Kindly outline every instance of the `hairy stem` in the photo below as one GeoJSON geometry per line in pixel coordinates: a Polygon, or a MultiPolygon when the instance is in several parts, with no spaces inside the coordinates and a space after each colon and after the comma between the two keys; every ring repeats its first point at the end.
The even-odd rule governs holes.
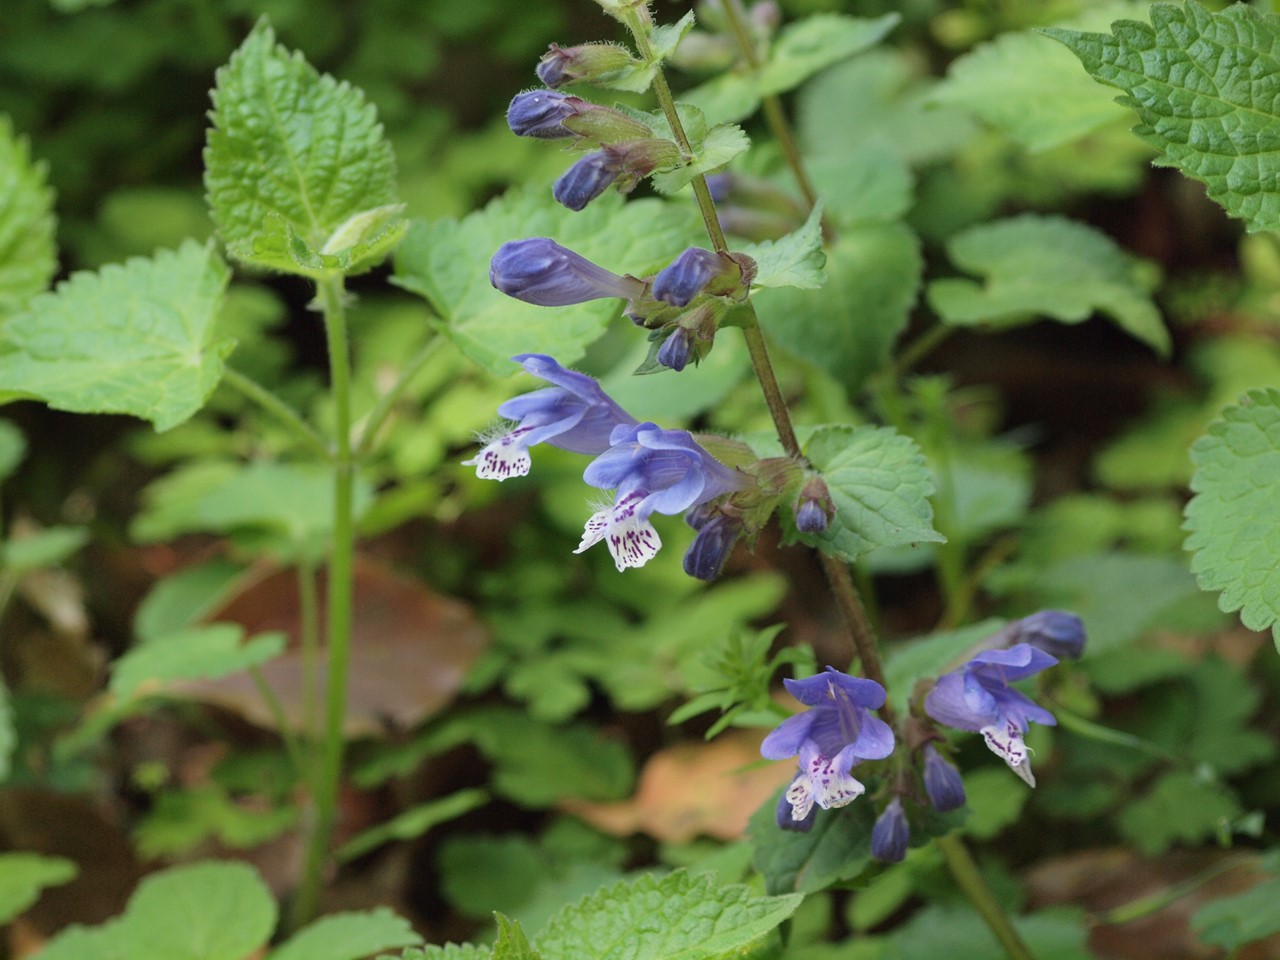
{"type": "Polygon", "coordinates": [[[950,872],[964,895],[980,915],[1011,960],[1033,960],[1033,955],[1011,922],[1000,903],[986,883],[967,848],[957,835],[952,834],[935,839],[950,872]]]}
{"type": "Polygon", "coordinates": [[[343,737],[352,628],[354,535],[353,498],[355,466],[352,458],[350,398],[350,359],[344,300],[344,277],[339,273],[326,273],[319,281],[318,298],[326,332],[334,409],[336,453],[334,463],[334,509],[331,554],[329,562],[327,598],[327,679],[323,736],[320,746],[319,770],[314,787],[315,821],[310,834],[302,880],[292,911],[292,926],[295,930],[318,914],[321,887],[328,866],[329,850],[336,821],[344,742],[343,737]]]}
{"type": "Polygon", "coordinates": [[[298,439],[327,460],[332,458],[333,452],[322,436],[290,406],[276,395],[250,378],[230,367],[224,367],[222,380],[270,413],[291,430],[298,439]]]}

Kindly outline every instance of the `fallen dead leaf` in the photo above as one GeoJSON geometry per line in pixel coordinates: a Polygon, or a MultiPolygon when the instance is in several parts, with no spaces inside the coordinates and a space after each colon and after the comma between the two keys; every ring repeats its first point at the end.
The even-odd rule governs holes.
{"type": "Polygon", "coordinates": [[[761,734],[743,731],[726,732],[709,743],[684,744],[659,751],[647,761],[641,773],[637,791],[630,800],[616,803],[565,802],[561,807],[608,833],[619,835],[643,832],[663,841],[681,843],[702,835],[724,840],[742,839],[750,816],[777,788],[794,777],[794,763],[767,763],[759,766],[761,734]]]}

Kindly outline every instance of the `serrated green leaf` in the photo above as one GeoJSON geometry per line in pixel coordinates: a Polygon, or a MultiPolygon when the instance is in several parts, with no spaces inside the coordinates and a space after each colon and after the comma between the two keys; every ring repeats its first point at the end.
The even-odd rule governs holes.
{"type": "Polygon", "coordinates": [[[834,222],[846,228],[865,223],[884,223],[898,220],[906,214],[912,205],[914,180],[905,160],[892,145],[880,142],[863,143],[844,154],[822,153],[806,160],[806,165],[815,188],[824,202],[825,213],[834,222]]]}
{"type": "Polygon", "coordinates": [[[859,226],[841,231],[835,243],[827,248],[827,282],[816,292],[783,288],[762,291],[755,297],[760,322],[770,337],[789,352],[827,371],[851,391],[856,391],[868,375],[887,364],[895,340],[905,328],[918,291],[923,265],[917,238],[904,224],[894,222],[859,226]]]}
{"type": "Polygon", "coordinates": [[[139,854],[148,859],[179,856],[190,853],[201,844],[212,839],[229,848],[246,849],[258,846],[278,836],[298,822],[299,812],[296,808],[240,804],[219,784],[207,784],[187,790],[166,790],[157,794],[151,807],[141,819],[133,834],[139,854]]]}
{"type": "Polygon", "coordinates": [[[806,449],[806,455],[827,483],[837,513],[821,534],[797,534],[797,539],[851,562],[875,547],[945,541],[931,526],[932,510],[928,498],[933,492],[933,484],[922,453],[913,440],[888,428],[834,426],[815,429],[806,449]]]}
{"type": "Polygon", "coordinates": [[[745,254],[755,261],[758,270],[752,282],[755,288],[773,288],[785,286],[806,289],[814,289],[821,286],[827,278],[824,269],[826,261],[821,227],[822,207],[820,202],[810,214],[803,226],[781,238],[747,245],[735,251],[745,254]]]}
{"type": "Polygon", "coordinates": [[[22,461],[25,455],[27,447],[26,441],[20,429],[8,420],[0,420],[0,481],[4,480],[14,472],[22,461]]]}
{"type": "MultiPolygon", "coordinates": [[[[1043,151],[1083,136],[1132,114],[1124,107],[1116,103],[1110,93],[1089,78],[1069,52],[1046,37],[1030,32],[1011,32],[980,45],[952,62],[945,80],[932,91],[929,102],[958,106],[998,129],[1031,151],[1043,151]]],[[[1089,11],[1090,20],[1104,22],[1140,12],[1134,3],[1111,3],[1099,11],[1089,11]]]]}
{"type": "Polygon", "coordinates": [[[660,193],[673,194],[685,186],[698,174],[708,174],[724,166],[750,147],[750,140],[741,128],[733,124],[722,124],[711,127],[703,133],[698,130],[706,124],[700,117],[696,120],[687,120],[692,108],[685,104],[680,104],[682,120],[687,124],[686,132],[692,145],[693,155],[689,161],[671,170],[655,172],[651,178],[652,185],[660,193]]]}
{"type": "Polygon", "coordinates": [[[1166,355],[1171,346],[1170,337],[1149,294],[1154,284],[1150,271],[1103,234],[1086,225],[1059,217],[1030,214],[969,228],[953,237],[947,244],[949,258],[964,271],[985,277],[985,283],[959,279],[943,279],[932,282],[927,289],[928,301],[946,323],[959,326],[988,325],[1001,329],[1045,316],[1067,323],[1078,323],[1098,312],[1105,313],[1127,332],[1166,355]]]}
{"type": "Polygon", "coordinates": [[[719,886],[713,876],[679,870],[660,878],[647,875],[618,883],[556,913],[534,943],[544,957],[592,960],[615,956],[618,943],[626,943],[628,960],[710,960],[740,949],[777,927],[796,910],[803,898],[799,895],[760,897],[743,885],[719,886]]]}
{"type": "Polygon", "coordinates": [[[1161,161],[1206,184],[1208,194],[1232,215],[1244,219],[1250,231],[1280,228],[1280,162],[1276,157],[1276,132],[1280,125],[1280,75],[1272,68],[1280,41],[1280,19],[1245,4],[1235,4],[1216,14],[1192,0],[1183,4],[1161,3],[1149,7],[1150,24],[1124,19],[1111,25],[1111,35],[1050,28],[1043,31],[1072,50],[1096,80],[1126,92],[1119,102],[1136,109],[1142,122],[1133,131],[1162,152],[1161,161]]]}
{"type": "Polygon", "coordinates": [[[1143,854],[1150,856],[1163,852],[1178,841],[1196,843],[1217,834],[1223,824],[1237,817],[1242,811],[1234,795],[1223,785],[1199,780],[1190,772],[1176,771],[1164,775],[1146,795],[1128,804],[1119,815],[1117,824],[1123,836],[1143,854]]]}
{"type": "Polygon", "coordinates": [[[0,565],[15,575],[20,575],[39,569],[57,565],[74,553],[88,541],[91,534],[86,527],[49,527],[27,536],[0,544],[0,565]]]}
{"type": "Polygon", "coordinates": [[[359,90],[316,72],[301,55],[276,44],[273,29],[262,19],[225,66],[218,70],[205,155],[205,187],[215,222],[232,256],[249,264],[310,276],[333,268],[351,272],[368,267],[387,254],[403,229],[396,204],[394,156],[373,108],[359,90]]]}
{"type": "MultiPolygon", "coordinates": [[[[271,544],[287,556],[319,556],[331,531],[333,490],[332,473],[326,465],[257,461],[246,464],[203,462],[190,463],[152,482],[143,492],[144,507],[135,517],[129,532],[137,541],[148,542],[171,539],[183,533],[206,532],[229,534],[266,531],[284,542],[271,544]]],[[[373,500],[372,486],[367,480],[357,477],[353,502],[354,515],[359,518],[373,500]]]]}
{"type": "Polygon", "coordinates": [[[755,845],[754,866],[764,877],[766,890],[771,893],[814,893],[839,882],[853,880],[871,864],[870,837],[875,815],[874,807],[869,803],[856,802],[840,809],[818,812],[812,829],[807,832],[783,830],[776,823],[777,794],[752,814],[748,831],[755,845]]]}
{"type": "Polygon", "coordinates": [[[499,913],[494,916],[499,929],[498,937],[493,948],[493,960],[541,960],[541,955],[531,947],[519,923],[499,913]]]}
{"type": "Polygon", "coordinates": [[[504,241],[545,235],[609,270],[641,276],[664,267],[687,246],[706,241],[695,211],[691,207],[648,198],[627,203],[614,194],[603,196],[578,213],[556,204],[545,186],[539,189],[513,190],[460,221],[415,222],[397,252],[395,283],[425,297],[440,316],[443,330],[468,357],[499,375],[513,374],[517,368],[508,358],[522,352],[547,352],[568,366],[581,358],[586,346],[602,334],[609,320],[621,312],[621,301],[602,300],[561,308],[546,308],[522,303],[495,290],[488,280],[489,260],[504,241]]]}
{"type": "Polygon", "coordinates": [[[780,30],[761,69],[755,73],[743,70],[730,71],[682,96],[705,111],[708,116],[719,122],[743,120],[757,110],[763,97],[791,90],[822,70],[878,43],[900,20],[899,14],[891,13],[874,19],[852,17],[835,14],[815,14],[788,24],[780,30]]]}
{"type": "Polygon", "coordinates": [[[360,960],[377,951],[418,945],[422,940],[408,921],[384,907],[365,912],[346,912],[324,916],[300,930],[281,946],[269,954],[269,960],[360,960]]]}
{"type": "Polygon", "coordinates": [[[1280,391],[1270,389],[1248,392],[1239,406],[1228,407],[1191,449],[1191,458],[1197,469],[1190,484],[1195,495],[1186,507],[1187,549],[1193,552],[1192,569],[1202,589],[1221,592],[1218,603],[1223,612],[1239,611],[1243,624],[1256,631],[1271,628],[1278,650],[1280,647],[1280,511],[1274,492],[1274,480],[1280,467],[1280,391]]]}
{"type": "Polygon", "coordinates": [[[67,883],[76,877],[79,869],[74,862],[64,858],[24,852],[0,853],[0,925],[6,924],[22,913],[36,902],[42,889],[67,883]]]}
{"type": "Polygon", "coordinates": [[[124,413],[152,421],[157,430],[164,431],[190,418],[203,405],[221,377],[223,359],[233,347],[232,341],[213,339],[214,327],[230,272],[211,247],[188,242],[175,252],[163,251],[148,259],[138,258],[94,272],[76,273],[51,293],[37,296],[23,313],[10,317],[0,332],[0,382],[4,390],[37,398],[54,408],[83,413],[124,413]]]}
{"type": "Polygon", "coordinates": [[[437,825],[451,820],[483,805],[491,799],[484,790],[469,789],[456,792],[446,797],[415,806],[355,836],[336,851],[335,855],[339,861],[346,861],[363,855],[390,841],[415,839],[437,825]]]}
{"type": "Polygon", "coordinates": [[[9,117],[0,113],[0,320],[23,309],[32,297],[45,290],[57,268],[53,192],[46,184],[46,171],[44,163],[32,163],[26,139],[15,136],[9,117]]]}
{"type": "Polygon", "coordinates": [[[177,680],[214,679],[264,663],[283,652],[286,642],[285,635],[277,632],[258,634],[243,644],[244,630],[239,625],[223,623],[189,629],[133,649],[113,663],[109,688],[122,701],[177,680]]]}
{"type": "Polygon", "coordinates": [[[1191,917],[1191,927],[1202,942],[1220,947],[1232,953],[1244,945],[1280,932],[1280,912],[1274,908],[1280,900],[1280,879],[1259,884],[1246,892],[1215,900],[1199,908],[1191,917]]]}

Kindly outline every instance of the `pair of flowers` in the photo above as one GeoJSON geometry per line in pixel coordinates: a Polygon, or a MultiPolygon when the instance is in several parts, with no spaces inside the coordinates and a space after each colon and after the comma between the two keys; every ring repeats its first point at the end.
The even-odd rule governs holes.
{"type": "MultiPolygon", "coordinates": [[[[806,679],[783,681],[790,693],[811,709],[787,719],[765,738],[760,751],[767,759],[799,758],[798,774],[779,802],[778,823],[785,828],[807,830],[812,825],[815,804],[825,810],[844,806],[866,792],[863,784],[852,776],[852,768],[862,761],[884,759],[892,754],[896,742],[891,728],[871,712],[883,706],[887,695],[880,684],[827,667],[826,672],[806,679]]],[[[988,640],[988,645],[1013,644],[1005,648],[983,650],[958,669],[942,675],[924,699],[924,710],[936,723],[982,734],[988,747],[1030,786],[1035,785],[1024,737],[1031,722],[1055,726],[1056,718],[1010,684],[1036,674],[1060,662],[1058,656],[1079,657],[1086,637],[1079,617],[1059,611],[1044,611],[1011,624],[988,640]]],[[[925,792],[934,808],[943,812],[964,806],[965,792],[959,772],[941,756],[931,742],[923,747],[923,781],[925,792]]],[[[879,860],[896,861],[905,856],[910,833],[900,791],[895,794],[877,820],[872,837],[872,852],[879,860]]]]}
{"type": "Polygon", "coordinates": [[[588,518],[578,553],[604,540],[619,571],[644,565],[661,548],[661,541],[649,518],[654,512],[673,515],[690,511],[691,523],[700,530],[686,557],[686,571],[707,580],[718,574],[736,537],[724,542],[723,531],[705,522],[706,511],[698,509],[747,485],[747,477],[717,461],[684,430],[664,430],[651,423],[637,421],[608,396],[592,377],[566,369],[548,355],[524,354],[512,358],[528,372],[553,385],[509,400],[500,406],[497,413],[515,424],[490,440],[467,465],[475,466],[478,478],[502,480],[527,474],[531,466],[530,447],[543,443],[595,457],[583,473],[586,484],[615,492],[615,500],[588,518]]]}

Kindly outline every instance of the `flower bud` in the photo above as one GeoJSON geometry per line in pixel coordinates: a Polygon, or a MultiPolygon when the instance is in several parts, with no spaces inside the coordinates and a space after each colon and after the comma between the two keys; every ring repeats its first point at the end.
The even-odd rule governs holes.
{"type": "Polygon", "coordinates": [[[1044,610],[1009,625],[1005,629],[1011,633],[1009,644],[1028,643],[1057,658],[1077,659],[1083,654],[1086,641],[1086,634],[1083,622],[1078,616],[1067,612],[1055,610],[1044,610]]]}
{"type": "Polygon", "coordinates": [[[899,797],[894,797],[877,819],[873,827],[870,847],[872,857],[886,863],[898,862],[904,859],[908,848],[910,832],[908,823],[899,797]]]}
{"type": "Polygon", "coordinates": [[[754,263],[749,258],[718,253],[701,248],[689,247],[670,264],[655,276],[652,287],[652,297],[675,306],[685,306],[697,296],[704,292],[715,295],[725,295],[741,289],[750,279],[742,263],[750,267],[750,274],[754,276],[754,263]]]}
{"type": "Polygon", "coordinates": [[[946,812],[963,807],[967,799],[962,778],[956,767],[943,758],[932,744],[927,744],[924,750],[924,761],[923,778],[926,792],[933,807],[940,812],[946,812]]]}
{"type": "Polygon", "coordinates": [[[608,77],[631,66],[639,65],[639,61],[620,45],[609,43],[590,43],[566,48],[553,43],[542,57],[536,69],[539,79],[548,87],[552,88],[576,81],[594,82],[608,77]]]}
{"type": "Polygon", "coordinates": [[[562,125],[564,120],[576,114],[576,108],[572,101],[578,99],[550,90],[532,90],[517,94],[510,103],[507,114],[509,128],[518,135],[543,139],[571,138],[574,134],[562,125]]]}
{"type": "MultiPolygon", "coordinates": [[[[687,574],[700,580],[709,581],[716,579],[722,571],[735,543],[742,532],[742,524],[740,520],[718,513],[708,519],[697,518],[700,523],[697,535],[686,552],[683,565],[687,574]]],[[[693,526],[693,521],[687,516],[686,520],[693,526]]]]}
{"type": "Polygon", "coordinates": [[[554,184],[553,195],[558,202],[573,211],[582,211],[589,202],[600,196],[616,179],[619,171],[605,151],[597,151],[583,157],[571,166],[554,184]]]}
{"type": "Polygon", "coordinates": [[[835,509],[827,486],[821,477],[814,476],[809,479],[802,490],[795,511],[796,527],[800,532],[814,534],[823,532],[827,527],[830,520],[835,514],[835,509]]]}
{"type": "Polygon", "coordinates": [[[644,291],[644,283],[633,277],[616,275],[547,238],[532,238],[504,243],[491,260],[490,279],[493,286],[502,292],[526,303],[543,306],[562,306],[611,297],[629,299],[640,296],[644,291]]]}
{"type": "Polygon", "coordinates": [[[656,358],[659,364],[679,372],[683,370],[687,364],[690,357],[690,338],[689,331],[683,327],[677,326],[672,333],[668,336],[659,350],[656,358]]]}

